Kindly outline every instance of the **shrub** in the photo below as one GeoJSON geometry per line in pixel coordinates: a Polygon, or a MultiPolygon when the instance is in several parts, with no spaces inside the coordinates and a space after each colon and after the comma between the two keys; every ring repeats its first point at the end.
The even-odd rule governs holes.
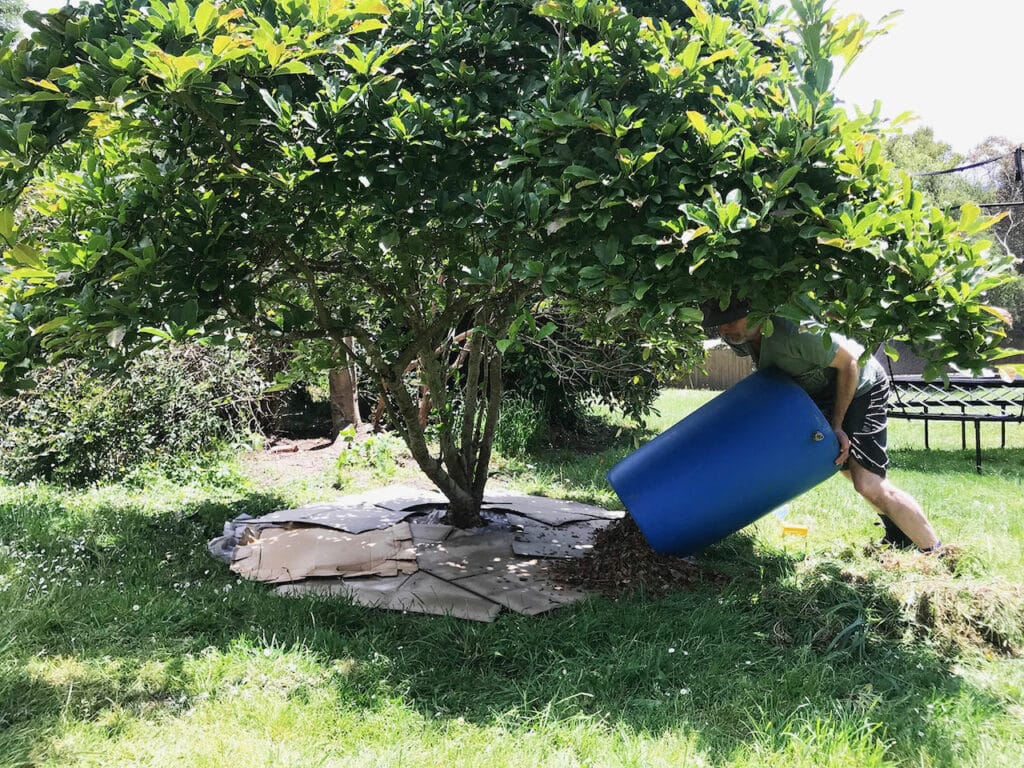
{"type": "Polygon", "coordinates": [[[128,364],[121,373],[98,371],[80,363],[67,361],[37,372],[35,389],[0,402],[0,420],[6,427],[0,437],[0,475],[13,482],[41,479],[74,485],[121,478],[143,465],[194,457],[225,441],[259,430],[264,381],[257,371],[253,353],[184,345],[158,349],[128,364]]]}
{"type": "Polygon", "coordinates": [[[387,479],[393,477],[397,469],[399,458],[407,453],[404,442],[397,436],[387,433],[383,433],[371,435],[360,441],[354,428],[350,426],[340,432],[337,439],[343,442],[336,463],[337,475],[335,485],[340,488],[347,488],[349,476],[354,469],[369,469],[376,479],[387,479]]]}

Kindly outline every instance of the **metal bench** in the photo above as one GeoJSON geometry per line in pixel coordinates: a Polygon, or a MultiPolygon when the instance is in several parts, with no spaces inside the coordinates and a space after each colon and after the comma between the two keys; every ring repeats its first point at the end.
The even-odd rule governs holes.
{"type": "Polygon", "coordinates": [[[978,378],[967,376],[950,376],[948,382],[924,380],[920,375],[890,375],[891,386],[888,417],[924,421],[925,448],[929,448],[929,422],[934,421],[951,421],[961,423],[962,448],[967,449],[966,427],[968,423],[974,423],[976,470],[981,474],[981,422],[993,422],[1001,424],[1001,447],[1006,448],[1006,423],[1024,423],[1024,380],[1016,379],[1010,383],[998,378],[978,378]]]}

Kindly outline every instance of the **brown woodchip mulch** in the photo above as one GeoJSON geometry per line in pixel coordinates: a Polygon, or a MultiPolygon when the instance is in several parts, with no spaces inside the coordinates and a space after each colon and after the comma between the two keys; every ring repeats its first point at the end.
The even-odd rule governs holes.
{"type": "Polygon", "coordinates": [[[612,523],[597,534],[593,550],[584,557],[555,563],[554,572],[556,577],[567,584],[615,597],[639,591],[656,596],[678,591],[691,590],[702,584],[724,582],[725,576],[707,570],[691,560],[660,554],[651,549],[633,518],[628,515],[612,523]]]}

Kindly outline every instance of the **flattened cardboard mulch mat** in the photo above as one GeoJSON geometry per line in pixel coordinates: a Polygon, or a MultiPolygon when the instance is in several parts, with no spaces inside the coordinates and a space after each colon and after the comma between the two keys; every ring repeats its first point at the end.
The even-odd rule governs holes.
{"type": "Polygon", "coordinates": [[[569,583],[555,574],[555,565],[565,560],[580,560],[592,552],[597,535],[625,514],[580,503],[507,492],[486,495],[482,511],[486,526],[464,531],[442,524],[446,501],[439,493],[401,486],[393,487],[253,518],[244,514],[224,524],[224,534],[209,543],[209,551],[241,577],[274,585],[278,595],[342,596],[360,605],[395,610],[456,616],[477,621],[493,621],[502,609],[530,616],[584,599],[594,588],[583,579],[569,583]]]}
{"type": "Polygon", "coordinates": [[[726,579],[723,575],[707,571],[690,558],[681,558],[656,553],[649,545],[632,517],[627,515],[597,532],[592,551],[583,558],[559,562],[553,568],[556,578],[575,587],[615,597],[639,590],[655,596],[693,588],[700,583],[720,583],[726,579]]]}

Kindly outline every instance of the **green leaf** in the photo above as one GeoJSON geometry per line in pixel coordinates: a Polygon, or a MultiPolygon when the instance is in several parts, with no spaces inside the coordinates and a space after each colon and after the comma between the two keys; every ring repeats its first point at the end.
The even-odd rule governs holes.
{"type": "Polygon", "coordinates": [[[163,175],[157,166],[148,158],[143,157],[140,161],[140,167],[147,180],[154,184],[161,184],[163,180],[163,175]]]}
{"type": "Polygon", "coordinates": [[[304,62],[296,59],[291,59],[273,69],[273,75],[300,74],[312,74],[312,72],[304,62]]]}
{"type": "Polygon", "coordinates": [[[230,48],[234,48],[236,44],[233,37],[225,35],[219,35],[215,37],[212,48],[213,54],[219,56],[221,55],[230,48]]]}
{"type": "Polygon", "coordinates": [[[496,346],[500,354],[504,354],[513,343],[514,343],[512,339],[502,339],[496,342],[496,346]]]}
{"type": "Polygon", "coordinates": [[[606,240],[597,242],[593,246],[593,251],[603,265],[607,265],[611,264],[618,253],[619,247],[619,243],[618,238],[614,236],[606,240]]]}
{"type": "Polygon", "coordinates": [[[400,116],[396,115],[392,115],[387,122],[400,137],[405,138],[409,135],[408,131],[400,116]]]}
{"type": "Polygon", "coordinates": [[[631,302],[625,302],[612,308],[605,316],[605,322],[610,322],[627,313],[635,307],[631,302]]]}
{"type": "Polygon", "coordinates": [[[41,279],[52,280],[54,274],[49,270],[32,267],[19,267],[6,275],[7,280],[14,279],[41,279]]]}
{"type": "Polygon", "coordinates": [[[0,211],[0,236],[8,240],[12,238],[14,234],[15,220],[13,208],[2,208],[0,211]]]}
{"type": "Polygon", "coordinates": [[[796,175],[800,172],[801,168],[800,166],[791,166],[781,173],[776,182],[776,188],[781,189],[786,187],[795,179],[796,175]]]}
{"type": "Polygon", "coordinates": [[[923,372],[923,378],[927,381],[933,381],[942,378],[944,370],[944,367],[940,364],[933,362],[927,363],[923,372]]]}
{"type": "Polygon", "coordinates": [[[1006,309],[999,307],[988,305],[982,305],[981,309],[991,315],[998,318],[1000,320],[1006,325],[1012,327],[1014,323],[1013,320],[1013,316],[1006,309]]]}
{"type": "Polygon", "coordinates": [[[25,78],[25,81],[31,84],[58,94],[62,93],[59,87],[58,87],[47,79],[37,80],[30,78],[25,78]]]}
{"type": "Polygon", "coordinates": [[[681,62],[684,68],[688,70],[692,70],[696,64],[700,52],[703,46],[703,41],[699,39],[695,39],[690,41],[685,48],[681,56],[681,62]]]}
{"type": "Polygon", "coordinates": [[[164,330],[147,326],[139,329],[139,334],[149,334],[151,335],[167,341],[172,341],[175,339],[171,334],[164,330]]]}
{"type": "Polygon", "coordinates": [[[279,120],[284,116],[280,105],[266,89],[260,88],[258,93],[263,102],[267,105],[279,120]]]}
{"type": "Polygon", "coordinates": [[[709,130],[707,122],[703,115],[695,111],[687,111],[686,114],[691,125],[702,135],[706,137],[708,134],[709,130]]]}
{"type": "Polygon", "coordinates": [[[573,164],[566,167],[563,175],[574,178],[581,178],[596,181],[600,181],[600,176],[593,170],[585,166],[573,164]]]}
{"type": "Polygon", "coordinates": [[[387,28],[386,24],[378,18],[369,18],[356,21],[349,30],[349,34],[358,34],[358,33],[374,31],[387,28]]]}
{"type": "Polygon", "coordinates": [[[18,264],[36,268],[41,270],[45,270],[46,266],[37,250],[23,243],[18,243],[13,246],[9,252],[9,259],[18,264]]]}
{"type": "Polygon", "coordinates": [[[16,138],[19,150],[23,153],[27,151],[29,139],[31,135],[33,123],[21,123],[17,125],[16,138]]]}
{"type": "Polygon", "coordinates": [[[120,97],[131,82],[131,78],[125,75],[118,78],[112,83],[108,94],[108,98],[113,101],[120,97]]]}
{"type": "Polygon", "coordinates": [[[352,11],[356,14],[363,15],[369,15],[386,16],[390,15],[390,10],[386,4],[380,0],[360,0],[352,11]]]}
{"type": "Polygon", "coordinates": [[[216,8],[210,3],[204,0],[196,9],[194,19],[194,24],[198,37],[202,38],[210,27],[216,16],[216,8]]]}
{"type": "Polygon", "coordinates": [[[33,335],[41,335],[60,328],[67,324],[71,319],[67,316],[58,316],[32,329],[33,335]]]}
{"type": "Polygon", "coordinates": [[[538,332],[536,338],[539,339],[543,339],[550,335],[555,331],[557,327],[554,322],[547,322],[538,332]]]}

